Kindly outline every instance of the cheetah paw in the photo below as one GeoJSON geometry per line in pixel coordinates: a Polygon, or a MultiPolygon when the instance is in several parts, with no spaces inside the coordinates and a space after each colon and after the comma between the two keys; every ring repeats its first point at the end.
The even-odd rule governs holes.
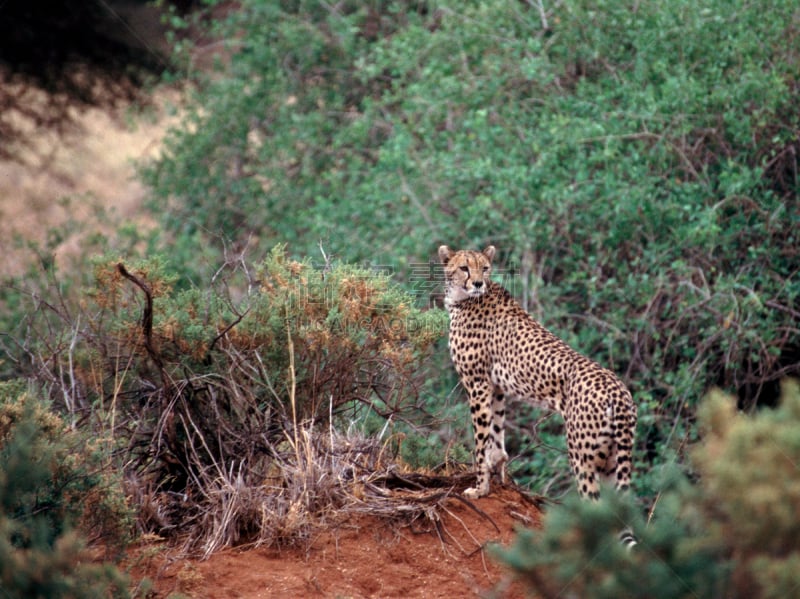
{"type": "Polygon", "coordinates": [[[484,490],[474,487],[466,489],[463,493],[464,497],[471,499],[476,499],[484,496],[488,494],[488,489],[484,490]]]}

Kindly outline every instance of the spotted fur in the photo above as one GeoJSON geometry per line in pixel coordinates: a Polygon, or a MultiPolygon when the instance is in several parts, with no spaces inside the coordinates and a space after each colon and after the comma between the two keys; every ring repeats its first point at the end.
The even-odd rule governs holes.
{"type": "Polygon", "coordinates": [[[489,279],[495,249],[492,245],[482,251],[454,251],[443,245],[437,250],[445,272],[445,304],[450,316],[449,346],[452,360],[469,399],[474,436],[477,485],[464,493],[469,497],[481,497],[489,493],[491,472],[499,470],[502,477],[507,459],[504,442],[505,398],[515,398],[559,412],[564,417],[570,465],[581,496],[598,498],[600,479],[609,479],[622,491],[629,486],[632,470],[631,456],[636,420],[636,407],[628,390],[615,374],[575,351],[529,316],[503,287],[489,279]]]}

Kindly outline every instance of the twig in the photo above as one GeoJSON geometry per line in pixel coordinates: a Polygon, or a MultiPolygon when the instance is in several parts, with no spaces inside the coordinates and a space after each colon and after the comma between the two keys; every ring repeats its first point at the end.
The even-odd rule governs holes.
{"type": "Polygon", "coordinates": [[[119,273],[140,288],[145,295],[145,305],[142,320],[142,328],[144,336],[144,344],[149,356],[158,368],[165,389],[169,387],[169,380],[165,371],[163,362],[152,341],[153,309],[153,297],[151,288],[145,281],[129,272],[122,263],[117,263],[117,269],[119,273]]]}
{"type": "Polygon", "coordinates": [[[287,309],[287,318],[286,322],[287,338],[287,348],[289,356],[290,398],[292,413],[294,445],[297,466],[299,467],[301,463],[298,436],[298,428],[296,402],[296,376],[295,369],[294,348],[288,315],[288,307],[287,309]]]}
{"type": "Polygon", "coordinates": [[[529,5],[532,6],[538,10],[543,29],[546,31],[550,31],[550,29],[547,18],[546,13],[544,9],[542,0],[526,0],[529,5]]]}
{"type": "Polygon", "coordinates": [[[427,209],[422,203],[417,195],[408,183],[401,169],[398,169],[397,173],[401,183],[402,192],[408,197],[417,209],[431,232],[437,231],[437,229],[433,222],[427,209]]]}
{"type": "Polygon", "coordinates": [[[659,501],[663,491],[659,491],[656,496],[652,506],[648,514],[646,525],[649,526],[655,511],[657,505],[659,501]]]}
{"type": "Polygon", "coordinates": [[[240,323],[243,319],[249,312],[251,308],[249,308],[237,317],[238,318],[224,328],[212,341],[206,353],[206,358],[209,357],[216,343],[230,331],[234,327],[240,323]]]}
{"type": "Polygon", "coordinates": [[[763,304],[771,308],[788,313],[796,319],[800,321],[800,312],[796,311],[773,300],[766,300],[763,304]]]}
{"type": "Polygon", "coordinates": [[[476,545],[477,549],[469,554],[453,535],[448,532],[448,534],[458,546],[462,553],[469,556],[473,555],[477,551],[482,551],[484,546],[475,536],[463,520],[445,506],[441,508],[451,517],[459,522],[466,533],[476,545]]]}
{"type": "Polygon", "coordinates": [[[489,521],[499,534],[500,529],[494,520],[485,512],[479,508],[471,501],[467,499],[461,495],[453,495],[452,497],[464,503],[471,509],[484,518],[489,521]]]}
{"type": "Polygon", "coordinates": [[[322,240],[319,240],[318,245],[320,251],[324,260],[324,266],[322,270],[322,275],[323,281],[326,274],[330,272],[332,267],[331,262],[331,258],[325,251],[323,245],[322,240]]]}

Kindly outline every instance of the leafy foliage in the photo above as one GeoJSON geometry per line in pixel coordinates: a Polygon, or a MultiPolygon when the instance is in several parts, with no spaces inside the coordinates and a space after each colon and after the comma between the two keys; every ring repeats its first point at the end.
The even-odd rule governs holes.
{"type": "Polygon", "coordinates": [[[800,583],[796,566],[800,557],[796,514],[800,506],[797,465],[800,461],[800,385],[795,381],[785,381],[780,407],[749,416],[736,412],[734,398],[714,390],[701,405],[700,416],[704,438],[690,453],[699,473],[699,484],[691,485],[686,476],[673,467],[664,471],[664,490],[654,506],[647,526],[629,500],[610,493],[598,503],[581,502],[575,497],[548,512],[543,531],[523,531],[510,549],[496,553],[545,598],[568,594],[584,597],[782,597],[793,594],[800,583]],[[616,534],[627,525],[632,527],[640,543],[629,552],[616,540],[616,534]]]}
{"type": "MultiPolygon", "coordinates": [[[[206,240],[288,242],[292,252],[309,255],[320,238],[346,259],[405,266],[428,256],[441,241],[458,247],[497,243],[509,268],[504,280],[538,319],[576,347],[622,375],[639,402],[638,472],[649,473],[664,448],[694,441],[696,400],[713,383],[737,393],[744,409],[775,399],[779,377],[796,372],[800,347],[796,325],[800,287],[797,233],[798,88],[795,84],[799,14],[795,1],[779,0],[765,12],[760,5],[743,1],[616,3],[570,0],[537,11],[536,3],[480,2],[394,2],[326,4],[251,0],[216,25],[215,34],[228,43],[229,60],[218,74],[200,76],[184,124],[169,137],[166,155],[143,170],[159,206],[169,206],[164,224],[182,239],[206,240]]],[[[634,480],[639,493],[651,493],[656,481],[645,474],[634,480]]],[[[523,462],[534,458],[523,448],[523,462]]]]}
{"type": "Polygon", "coordinates": [[[49,597],[54,596],[127,597],[125,580],[112,564],[94,565],[85,563],[83,542],[73,529],[82,520],[87,529],[97,531],[97,526],[105,526],[105,540],[111,543],[120,542],[127,514],[120,498],[121,488],[113,485],[102,475],[95,454],[78,444],[79,438],[75,433],[67,431],[61,420],[40,400],[26,390],[24,383],[13,382],[0,384],[0,588],[7,597],[49,597]]]}

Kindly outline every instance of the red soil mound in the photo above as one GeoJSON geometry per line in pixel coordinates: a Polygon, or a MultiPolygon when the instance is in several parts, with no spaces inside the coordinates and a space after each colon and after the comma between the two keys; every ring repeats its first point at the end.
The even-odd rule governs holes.
{"type": "Polygon", "coordinates": [[[147,576],[154,585],[150,596],[166,597],[173,593],[196,598],[321,597],[383,598],[400,597],[524,597],[524,589],[513,581],[509,571],[494,560],[486,547],[494,543],[509,544],[519,526],[537,527],[542,514],[530,498],[511,488],[499,488],[488,497],[470,503],[456,497],[449,499],[438,521],[403,525],[367,516],[353,517],[335,528],[320,533],[310,541],[308,548],[229,550],[216,554],[204,561],[176,558],[167,550],[148,545],[139,548],[134,554],[133,578],[147,576]]]}

